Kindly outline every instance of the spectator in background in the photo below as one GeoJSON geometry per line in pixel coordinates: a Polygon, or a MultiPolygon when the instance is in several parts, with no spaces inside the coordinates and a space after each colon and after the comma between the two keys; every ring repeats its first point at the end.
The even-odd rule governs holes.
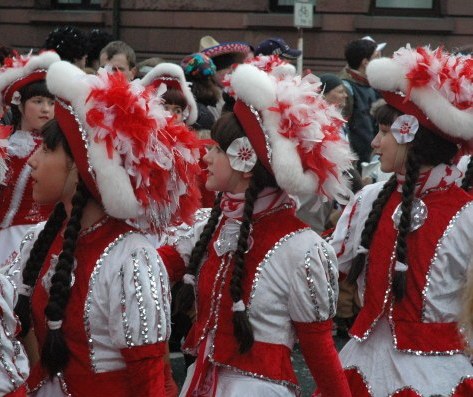
{"type": "Polygon", "coordinates": [[[196,100],[198,113],[197,120],[193,126],[198,133],[200,138],[208,138],[210,135],[210,130],[218,116],[217,105],[221,98],[221,91],[215,79],[216,72],[216,68],[212,59],[201,53],[195,53],[184,58],[181,63],[187,81],[191,83],[191,90],[196,100]]]}
{"type": "Polygon", "coordinates": [[[370,162],[372,153],[371,142],[377,132],[377,125],[370,113],[372,103],[380,98],[378,92],[369,85],[366,76],[366,67],[371,60],[379,56],[376,43],[370,40],[364,39],[360,39],[349,42],[345,48],[345,57],[347,65],[342,72],[341,76],[347,89],[348,95],[348,101],[345,114],[348,119],[348,130],[350,145],[359,158],[358,169],[360,172],[361,162],[370,162]]]}
{"type": "Polygon", "coordinates": [[[61,27],[57,27],[49,33],[43,46],[44,49],[48,49],[56,51],[63,61],[65,60],[75,65],[84,70],[86,63],[86,59],[88,51],[88,40],[87,35],[77,28],[73,26],[65,26],[61,27]]]}
{"type": "Polygon", "coordinates": [[[274,37],[265,40],[259,43],[256,47],[254,51],[254,56],[263,55],[279,55],[282,59],[294,60],[301,56],[302,52],[297,49],[292,49],[282,38],[278,37],[274,37]]]}
{"type": "Polygon", "coordinates": [[[5,45],[0,44],[0,66],[3,66],[5,58],[10,57],[14,55],[14,50],[11,48],[5,45]]]}
{"type": "Polygon", "coordinates": [[[128,80],[131,81],[136,77],[137,71],[135,50],[123,41],[112,41],[101,50],[99,59],[101,67],[109,68],[109,70],[114,72],[117,71],[124,73],[128,80]]]}
{"type": "Polygon", "coordinates": [[[162,58],[158,57],[152,57],[146,59],[142,61],[137,64],[137,73],[136,78],[142,78],[156,66],[166,61],[162,58]]]}
{"type": "Polygon", "coordinates": [[[113,36],[105,30],[95,28],[90,31],[88,35],[88,43],[89,41],[86,63],[87,68],[94,73],[100,66],[100,61],[99,59],[101,51],[107,44],[113,41],[113,36]]]}

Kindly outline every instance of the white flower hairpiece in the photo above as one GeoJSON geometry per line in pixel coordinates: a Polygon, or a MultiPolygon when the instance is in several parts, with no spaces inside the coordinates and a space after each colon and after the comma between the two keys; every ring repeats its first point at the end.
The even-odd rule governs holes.
{"type": "Polygon", "coordinates": [[[397,143],[401,144],[405,144],[410,142],[414,139],[415,135],[419,128],[419,124],[418,120],[415,116],[411,115],[402,115],[395,119],[395,120],[391,126],[391,131],[397,143]]]}
{"type": "Polygon", "coordinates": [[[257,161],[257,157],[255,151],[247,137],[242,137],[234,140],[227,149],[226,152],[229,158],[230,164],[233,169],[239,171],[244,172],[248,172],[252,170],[255,165],[257,161]]]}
{"type": "Polygon", "coordinates": [[[19,106],[21,103],[21,93],[20,95],[19,91],[15,91],[12,96],[11,103],[17,106],[19,106]]]}

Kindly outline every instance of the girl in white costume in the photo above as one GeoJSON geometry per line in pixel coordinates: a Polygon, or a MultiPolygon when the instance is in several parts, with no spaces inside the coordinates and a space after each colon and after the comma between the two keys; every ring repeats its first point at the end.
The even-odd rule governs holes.
{"type": "Polygon", "coordinates": [[[178,229],[173,237],[173,246],[159,249],[173,280],[183,278],[185,286],[177,298],[177,305],[185,312],[192,307],[195,287],[196,303],[196,320],[183,346],[183,350],[198,357],[190,369],[180,396],[294,396],[298,394],[298,387],[290,356],[297,337],[305,358],[318,386],[318,395],[326,397],[345,397],[350,395],[332,339],[332,324],[337,298],[337,264],[333,251],[322,239],[295,216],[295,203],[288,195],[323,195],[343,201],[350,193],[342,172],[349,167],[352,156],[347,143],[340,138],[339,129],[343,122],[339,112],[322,99],[319,80],[311,74],[302,78],[281,70],[282,62],[275,56],[255,60],[262,70],[250,64],[239,65],[226,81],[230,93],[237,98],[233,111],[222,116],[213,127],[211,135],[215,142],[204,157],[208,170],[207,189],[220,192],[211,211],[199,213],[195,225],[178,229]]]}
{"type": "Polygon", "coordinates": [[[473,118],[471,96],[472,83],[470,67],[472,60],[470,56],[453,56],[438,49],[433,51],[428,48],[412,49],[408,46],[397,51],[392,59],[384,58],[370,62],[367,73],[370,86],[380,90],[388,104],[377,110],[381,129],[371,144],[375,152],[380,155],[381,171],[396,173],[388,181],[366,186],[346,208],[337,225],[332,242],[339,259],[340,271],[348,275],[348,282],[357,283],[362,307],[350,332],[352,338],[340,353],[353,395],[360,397],[429,397],[433,395],[464,397],[473,395],[473,367],[464,353],[464,341],[457,328],[463,288],[473,252],[473,212],[472,197],[455,184],[461,174],[453,163],[458,148],[473,137],[473,118]]]}

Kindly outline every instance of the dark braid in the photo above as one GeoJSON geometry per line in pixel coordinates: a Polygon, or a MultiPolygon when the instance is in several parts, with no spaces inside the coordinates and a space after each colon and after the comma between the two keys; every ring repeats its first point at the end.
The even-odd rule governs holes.
{"type": "Polygon", "coordinates": [[[462,181],[461,188],[466,191],[470,191],[473,185],[473,156],[470,156],[470,159],[466,170],[465,175],[462,181]]]}
{"type": "MultiPolygon", "coordinates": [[[[58,203],[50,216],[43,229],[39,234],[33,246],[28,259],[26,262],[25,267],[22,273],[23,284],[30,287],[34,287],[47,254],[51,245],[62,225],[66,217],[65,209],[63,203],[58,203]]],[[[22,330],[20,336],[24,336],[28,333],[31,324],[30,305],[30,299],[27,295],[20,294],[15,309],[15,313],[20,319],[22,330]]]]}
{"type": "MultiPolygon", "coordinates": [[[[361,236],[360,245],[368,250],[369,250],[376,228],[377,228],[382,211],[389,198],[394,191],[397,185],[397,180],[394,174],[385,184],[373,203],[372,208],[365,223],[361,236]]],[[[355,284],[358,277],[364,269],[367,254],[363,253],[359,253],[355,257],[346,280],[351,284],[355,284]]]]}
{"type": "MultiPolygon", "coordinates": [[[[257,185],[253,177],[249,186],[245,192],[245,202],[243,212],[243,217],[240,229],[237,247],[234,258],[234,266],[230,286],[230,293],[234,304],[242,299],[242,280],[244,276],[245,254],[248,250],[248,239],[251,229],[251,222],[254,208],[254,204],[263,187],[257,185]]],[[[246,311],[233,311],[233,318],[234,335],[239,343],[239,349],[240,353],[245,353],[251,348],[254,342],[254,338],[252,328],[246,311]]]]}
{"type": "MultiPolygon", "coordinates": [[[[62,321],[64,318],[64,312],[70,296],[72,274],[74,263],[74,253],[76,248],[76,244],[81,227],[81,220],[84,208],[90,195],[83,182],[79,181],[76,192],[72,199],[72,206],[71,215],[65,230],[62,251],[59,256],[54,275],[51,280],[52,284],[49,293],[49,300],[45,310],[45,314],[48,321],[62,321]]],[[[41,358],[42,364],[51,376],[63,370],[67,364],[69,357],[69,351],[61,328],[54,330],[48,329],[46,339],[42,351],[41,358]]]]}
{"type": "MultiPolygon", "coordinates": [[[[401,216],[398,228],[398,233],[396,247],[396,258],[395,260],[407,265],[407,255],[408,249],[406,239],[411,227],[411,213],[413,201],[415,197],[415,188],[419,177],[420,165],[420,160],[417,151],[417,146],[414,145],[407,153],[406,170],[405,181],[402,187],[401,216]]],[[[407,272],[403,271],[395,270],[393,278],[393,293],[398,301],[404,296],[406,288],[406,278],[407,272]]]]}
{"type": "MultiPolygon", "coordinates": [[[[191,253],[186,273],[193,276],[196,276],[203,257],[207,250],[207,247],[214,233],[220,217],[221,211],[220,204],[222,196],[222,192],[219,192],[216,198],[209,218],[198,240],[191,253]]],[[[186,313],[193,307],[195,300],[195,295],[194,286],[184,283],[183,284],[176,296],[176,312],[186,313]]]]}

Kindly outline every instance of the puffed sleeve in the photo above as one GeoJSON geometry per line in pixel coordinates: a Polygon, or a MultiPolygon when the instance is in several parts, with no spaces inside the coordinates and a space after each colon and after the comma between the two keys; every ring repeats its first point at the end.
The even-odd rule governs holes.
{"type": "Polygon", "coordinates": [[[320,239],[307,250],[304,255],[303,262],[296,266],[291,280],[289,294],[289,314],[292,320],[298,322],[320,322],[332,318],[335,314],[338,295],[338,273],[335,253],[331,247],[320,239]]]}
{"type": "Polygon", "coordinates": [[[6,274],[13,284],[19,288],[21,294],[22,278],[22,272],[30,255],[31,251],[36,240],[39,234],[43,229],[45,225],[45,222],[41,222],[30,229],[28,231],[23,238],[20,244],[19,250],[17,255],[9,266],[1,269],[1,273],[6,274]]]}
{"type": "Polygon", "coordinates": [[[0,395],[4,395],[17,391],[18,395],[23,395],[22,386],[29,373],[29,369],[28,360],[21,344],[16,338],[17,331],[19,330],[19,324],[17,319],[13,312],[17,297],[16,288],[6,276],[0,274],[0,340],[1,348],[0,371],[0,395]]]}
{"type": "Polygon", "coordinates": [[[114,272],[110,284],[109,299],[110,305],[109,330],[112,341],[116,347],[120,349],[128,347],[150,344],[167,340],[170,333],[170,295],[168,278],[162,261],[153,247],[145,244],[134,248],[127,253],[123,253],[120,258],[121,264],[120,268],[114,272]]]}

